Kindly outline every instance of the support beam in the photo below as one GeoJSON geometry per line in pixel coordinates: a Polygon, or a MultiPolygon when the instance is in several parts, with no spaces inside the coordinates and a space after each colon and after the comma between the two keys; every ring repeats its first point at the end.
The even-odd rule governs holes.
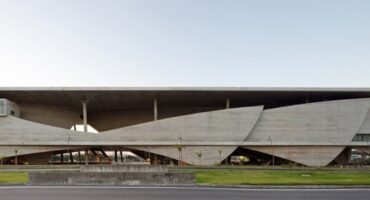
{"type": "Polygon", "coordinates": [[[158,118],[158,112],[157,103],[157,99],[154,99],[154,120],[155,122],[158,118]]]}
{"type": "Polygon", "coordinates": [[[91,149],[91,151],[95,157],[97,163],[102,163],[101,162],[101,159],[97,152],[93,149],[91,149]],[[98,161],[99,161],[100,162],[98,162],[98,161]]]}
{"type": "Polygon", "coordinates": [[[100,151],[104,157],[109,158],[109,157],[103,149],[100,150],[100,151]]]}
{"type": "Polygon", "coordinates": [[[230,98],[226,98],[226,109],[229,109],[230,107],[230,98]]]}
{"type": "Polygon", "coordinates": [[[64,162],[64,154],[62,153],[60,154],[61,158],[61,164],[65,163],[64,162]]]}
{"type": "Polygon", "coordinates": [[[83,118],[84,132],[87,132],[87,101],[83,101],[82,103],[83,109],[83,118]]]}

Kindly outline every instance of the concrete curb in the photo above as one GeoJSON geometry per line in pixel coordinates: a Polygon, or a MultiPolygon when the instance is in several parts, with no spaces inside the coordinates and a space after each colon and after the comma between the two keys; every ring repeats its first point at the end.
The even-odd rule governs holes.
{"type": "Polygon", "coordinates": [[[20,186],[28,186],[28,183],[0,183],[0,187],[5,187],[20,186]]]}
{"type": "Polygon", "coordinates": [[[61,185],[41,185],[19,184],[0,184],[0,187],[23,187],[25,188],[30,187],[34,188],[41,187],[39,188],[48,187],[66,187],[70,188],[77,187],[75,188],[84,187],[90,187],[95,188],[93,187],[105,188],[103,187],[112,188],[110,187],[119,188],[141,188],[145,187],[152,188],[184,188],[215,189],[238,189],[265,190],[295,190],[299,189],[306,190],[323,190],[328,189],[326,190],[355,189],[366,189],[366,190],[370,189],[370,185],[356,185],[348,186],[350,185],[341,186],[329,185],[325,186],[313,185],[305,185],[297,186],[289,185],[291,186],[277,185],[186,185],[182,184],[176,185],[149,185],[145,184],[141,185],[119,185],[115,186],[109,185],[103,186],[105,185],[93,185],[95,184],[87,185],[67,185],[69,186],[61,185]]]}
{"type": "Polygon", "coordinates": [[[198,184],[197,187],[214,188],[241,188],[248,189],[370,189],[370,185],[226,185],[206,184],[198,184]]]}

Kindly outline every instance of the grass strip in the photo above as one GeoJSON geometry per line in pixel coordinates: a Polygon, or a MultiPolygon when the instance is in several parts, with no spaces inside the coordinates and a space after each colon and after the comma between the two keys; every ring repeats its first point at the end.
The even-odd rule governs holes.
{"type": "Polygon", "coordinates": [[[289,171],[267,170],[196,170],[196,180],[198,184],[234,185],[370,185],[370,172],[356,172],[347,171],[343,172],[339,171],[317,171],[309,170],[309,171],[293,170],[289,171]]]}
{"type": "Polygon", "coordinates": [[[28,183],[29,179],[28,177],[28,173],[26,172],[0,172],[0,184],[9,184],[24,183],[28,183]]]}

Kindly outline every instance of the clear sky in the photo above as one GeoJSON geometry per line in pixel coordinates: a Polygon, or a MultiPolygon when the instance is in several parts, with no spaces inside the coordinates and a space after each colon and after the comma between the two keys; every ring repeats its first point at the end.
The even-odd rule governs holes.
{"type": "Polygon", "coordinates": [[[370,87],[370,0],[257,0],[253,1],[243,0],[103,0],[0,0],[0,86],[236,86],[267,86],[314,87],[370,87]]]}

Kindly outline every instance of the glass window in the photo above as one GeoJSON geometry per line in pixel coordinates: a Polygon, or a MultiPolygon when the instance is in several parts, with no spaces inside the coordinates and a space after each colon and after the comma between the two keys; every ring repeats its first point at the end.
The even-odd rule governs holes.
{"type": "Polygon", "coordinates": [[[370,142],[370,134],[356,134],[352,141],[357,142],[370,142]]]}

